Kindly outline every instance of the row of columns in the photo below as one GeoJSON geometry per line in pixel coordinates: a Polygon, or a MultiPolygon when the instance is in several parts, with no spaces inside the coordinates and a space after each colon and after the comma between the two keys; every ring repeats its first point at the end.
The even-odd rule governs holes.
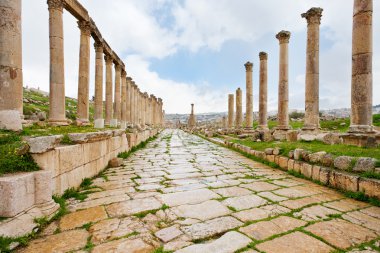
{"type": "MultiPolygon", "coordinates": [[[[352,57],[351,109],[351,123],[349,132],[356,133],[374,133],[374,128],[372,122],[372,35],[373,31],[372,26],[373,0],[354,0],[353,28],[352,57]]],[[[318,131],[320,127],[319,118],[319,56],[320,26],[323,9],[319,8],[312,8],[301,16],[307,20],[307,41],[306,64],[305,93],[305,119],[303,131],[318,131]]],[[[286,131],[290,129],[289,122],[289,55],[288,51],[291,34],[289,31],[281,31],[276,36],[279,42],[279,73],[278,96],[278,125],[276,130],[282,131],[286,131]]],[[[268,54],[264,52],[259,53],[260,61],[259,110],[258,129],[268,129],[267,118],[267,97],[268,93],[267,88],[268,77],[267,68],[268,54]]],[[[246,73],[246,128],[252,128],[252,74],[253,64],[249,62],[245,63],[246,73]]],[[[234,127],[234,109],[233,105],[234,95],[229,93],[228,98],[228,128],[234,127]]],[[[241,106],[241,97],[238,92],[239,88],[236,93],[236,111],[235,128],[241,128],[241,118],[240,114],[241,106]]]]}

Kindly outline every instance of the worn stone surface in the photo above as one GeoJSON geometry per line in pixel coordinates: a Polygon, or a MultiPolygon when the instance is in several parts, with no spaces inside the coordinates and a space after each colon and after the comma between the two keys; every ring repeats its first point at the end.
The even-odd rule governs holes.
{"type": "Polygon", "coordinates": [[[105,243],[95,247],[93,249],[91,252],[96,253],[112,252],[119,253],[126,252],[145,253],[149,253],[153,251],[154,247],[148,244],[141,239],[118,239],[120,240],[116,240],[105,243]]]}
{"type": "Polygon", "coordinates": [[[334,162],[334,166],[339,169],[342,170],[347,170],[351,168],[352,166],[352,157],[346,156],[340,156],[336,158],[335,158],[334,162]]]}
{"type": "Polygon", "coordinates": [[[179,230],[176,226],[172,226],[172,227],[165,228],[156,232],[155,235],[157,237],[163,241],[164,242],[168,242],[183,234],[181,230],[179,230]]]}
{"type": "Polygon", "coordinates": [[[53,136],[43,136],[39,137],[29,138],[26,140],[30,148],[29,147],[29,152],[32,153],[43,153],[45,152],[53,149],[59,144],[63,137],[62,135],[55,135],[53,136]]]}
{"type": "Polygon", "coordinates": [[[308,207],[299,212],[294,213],[294,216],[299,217],[306,221],[310,221],[319,220],[325,219],[329,217],[329,215],[340,214],[341,212],[323,206],[317,205],[315,206],[308,207]]]}
{"type": "Polygon", "coordinates": [[[232,207],[236,209],[237,210],[242,210],[259,206],[266,204],[267,202],[266,200],[258,196],[253,195],[250,195],[246,196],[242,196],[230,198],[227,199],[222,202],[224,205],[232,207]]]}
{"type": "Polygon", "coordinates": [[[268,205],[258,208],[253,208],[251,209],[238,212],[231,214],[235,217],[244,222],[259,220],[274,216],[276,216],[280,214],[290,212],[291,210],[287,208],[277,205],[268,205]]]}
{"type": "Polygon", "coordinates": [[[219,202],[215,200],[211,200],[199,204],[189,205],[184,205],[172,208],[172,210],[178,217],[191,218],[202,220],[206,220],[222,216],[227,215],[231,212],[227,207],[223,205],[219,202]]]}
{"type": "Polygon", "coordinates": [[[63,217],[60,221],[60,229],[64,231],[65,230],[69,230],[75,228],[80,227],[87,223],[92,222],[96,222],[103,219],[106,219],[107,217],[104,207],[100,206],[96,206],[98,207],[95,207],[71,213],[63,217]]]}
{"type": "Polygon", "coordinates": [[[161,201],[169,206],[173,207],[175,206],[187,204],[195,204],[203,202],[214,198],[218,198],[219,196],[210,190],[208,189],[199,189],[199,190],[180,192],[170,193],[161,195],[158,197],[161,201]]]}
{"type": "Polygon", "coordinates": [[[159,209],[162,205],[159,201],[154,198],[150,198],[140,199],[124,201],[125,202],[115,203],[110,205],[106,207],[108,214],[112,217],[116,217],[126,215],[130,215],[138,213],[145,211],[159,209]]]}

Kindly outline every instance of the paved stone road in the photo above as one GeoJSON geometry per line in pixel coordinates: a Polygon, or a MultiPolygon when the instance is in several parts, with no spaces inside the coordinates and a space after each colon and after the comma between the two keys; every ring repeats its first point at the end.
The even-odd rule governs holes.
{"type": "Polygon", "coordinates": [[[364,203],[345,198],[335,191],[289,175],[279,170],[275,170],[246,158],[230,150],[217,146],[202,139],[177,130],[166,130],[153,142],[127,159],[123,167],[110,169],[105,172],[106,176],[94,180],[94,185],[100,187],[84,201],[72,201],[69,206],[71,213],[64,216],[61,220],[51,224],[44,230],[41,237],[31,242],[22,252],[83,252],[90,251],[95,253],[102,252],[153,252],[155,248],[163,246],[164,250],[182,253],[226,253],[240,250],[246,252],[330,252],[341,248],[351,252],[378,252],[380,245],[380,208],[364,203]]]}

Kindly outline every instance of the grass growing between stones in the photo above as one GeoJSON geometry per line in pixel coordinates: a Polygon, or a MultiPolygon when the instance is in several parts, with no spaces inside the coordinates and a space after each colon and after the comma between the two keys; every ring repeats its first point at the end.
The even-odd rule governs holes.
{"type": "Polygon", "coordinates": [[[148,143],[157,139],[158,135],[154,135],[156,136],[151,137],[137,145],[133,147],[128,151],[119,153],[118,156],[119,158],[126,159],[133,153],[141,149],[145,148],[148,143]]]}
{"type": "Polygon", "coordinates": [[[164,246],[162,246],[158,248],[153,251],[152,253],[171,253],[175,251],[165,251],[163,247],[164,246]]]}

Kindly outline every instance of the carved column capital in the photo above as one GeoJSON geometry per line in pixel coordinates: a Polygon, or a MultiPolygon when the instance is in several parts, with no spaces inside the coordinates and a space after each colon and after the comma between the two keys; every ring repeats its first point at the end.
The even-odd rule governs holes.
{"type": "Polygon", "coordinates": [[[260,60],[267,60],[268,58],[268,54],[265,52],[260,52],[259,55],[260,60]]]}
{"type": "Polygon", "coordinates": [[[78,21],[78,26],[82,34],[89,36],[91,36],[92,28],[92,26],[90,22],[82,20],[83,21],[78,21]]]}
{"type": "Polygon", "coordinates": [[[282,31],[280,32],[276,35],[277,40],[278,39],[280,43],[280,44],[285,43],[289,43],[290,38],[291,34],[289,31],[282,31]]]}
{"type": "Polygon", "coordinates": [[[95,51],[98,52],[103,53],[103,43],[101,42],[95,42],[94,45],[95,51]]]}
{"type": "Polygon", "coordinates": [[[252,63],[248,61],[248,62],[244,64],[245,67],[247,72],[252,72],[253,68],[253,63],[252,63]]]}
{"type": "Polygon", "coordinates": [[[122,68],[121,72],[121,76],[122,78],[126,78],[127,74],[127,73],[124,68],[123,70],[122,68]]]}
{"type": "Polygon", "coordinates": [[[320,25],[321,21],[322,14],[323,10],[324,9],[320,8],[313,7],[305,13],[301,14],[302,18],[305,18],[310,26],[310,24],[316,24],[320,25]]]}
{"type": "Polygon", "coordinates": [[[113,57],[108,54],[105,54],[104,59],[107,65],[111,65],[113,62],[113,57]]]}
{"type": "Polygon", "coordinates": [[[49,11],[50,9],[54,9],[58,10],[63,11],[64,6],[65,4],[63,0],[47,0],[48,7],[49,11]]]}

